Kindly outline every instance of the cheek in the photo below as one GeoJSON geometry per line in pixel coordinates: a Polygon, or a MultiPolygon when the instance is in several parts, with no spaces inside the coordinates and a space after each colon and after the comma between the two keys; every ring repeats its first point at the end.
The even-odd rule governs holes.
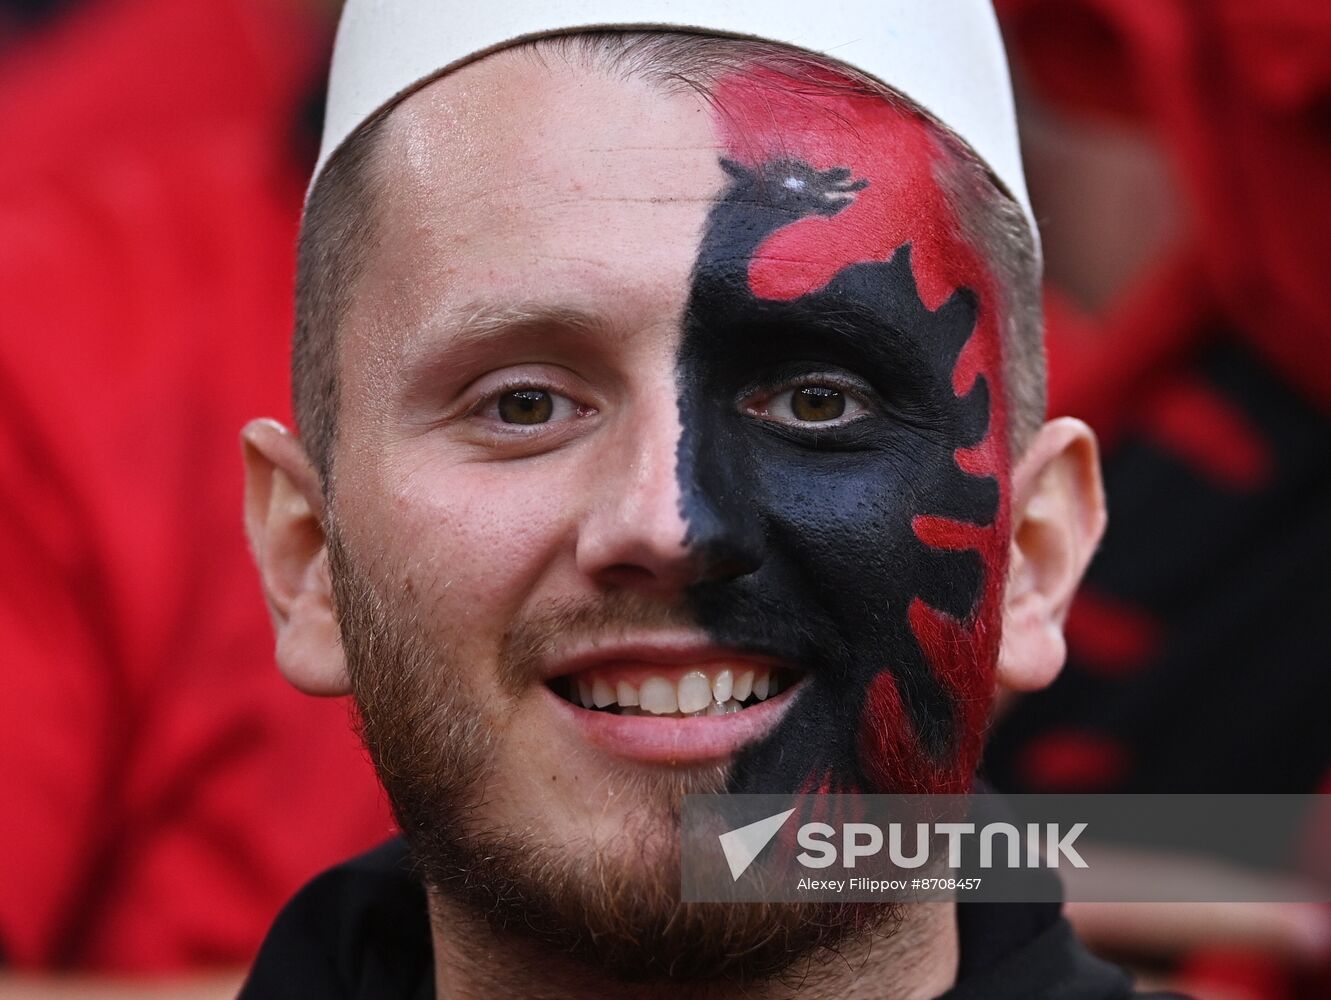
{"type": "Polygon", "coordinates": [[[909,558],[906,534],[909,519],[902,488],[904,465],[918,472],[918,462],[906,463],[882,456],[831,455],[832,461],[798,461],[788,453],[778,453],[758,458],[760,469],[753,501],[773,529],[772,558],[798,566],[803,585],[843,628],[853,628],[867,609],[883,607],[891,598],[891,582],[902,577],[903,561],[909,558]]]}
{"type": "Polygon", "coordinates": [[[573,477],[553,476],[537,462],[459,464],[417,452],[393,455],[359,486],[357,520],[367,526],[360,551],[372,554],[371,566],[395,567],[401,595],[451,650],[469,649],[490,660],[499,637],[513,622],[557,550],[568,540],[571,497],[560,496],[560,484],[573,477]]]}
{"type": "Polygon", "coordinates": [[[964,793],[968,790],[980,756],[994,693],[995,671],[1001,637],[1002,603],[1008,560],[1010,478],[1005,444],[991,433],[978,448],[962,453],[958,464],[968,472],[985,472],[997,486],[997,506],[991,524],[979,525],[945,517],[918,515],[911,519],[911,534],[935,562],[937,572],[956,579],[968,565],[976,575],[974,603],[970,614],[948,614],[936,606],[946,602],[912,595],[905,611],[910,640],[935,685],[952,707],[952,747],[944,757],[929,752],[909,718],[908,690],[891,668],[876,675],[866,692],[864,721],[857,739],[871,782],[882,789],[964,793]]]}

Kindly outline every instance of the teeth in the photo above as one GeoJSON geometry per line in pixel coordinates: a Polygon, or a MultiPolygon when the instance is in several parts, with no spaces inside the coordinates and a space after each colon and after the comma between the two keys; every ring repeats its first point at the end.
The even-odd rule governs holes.
{"type": "Polygon", "coordinates": [[[598,677],[594,679],[592,687],[593,705],[598,708],[603,708],[616,702],[616,692],[606,681],[598,677]]]}
{"type": "Polygon", "coordinates": [[[617,709],[619,714],[632,715],[643,714],[689,716],[728,714],[740,710],[745,701],[769,699],[782,689],[774,670],[762,668],[741,669],[723,668],[712,674],[702,669],[691,669],[676,681],[661,676],[649,677],[639,686],[623,679],[615,682],[592,673],[571,679],[571,699],[589,709],[617,709]]]}
{"type": "Polygon", "coordinates": [[[640,704],[643,711],[653,714],[662,715],[672,713],[679,709],[676,686],[664,678],[652,677],[644,682],[640,691],[640,704]]]}
{"type": "Polygon", "coordinates": [[[619,681],[616,687],[616,700],[621,707],[639,706],[639,696],[637,688],[627,681],[619,681]]]}
{"type": "Polygon", "coordinates": [[[678,710],[686,714],[703,711],[712,701],[712,687],[706,675],[701,671],[691,671],[682,677],[678,683],[677,694],[678,710]]]}
{"type": "Polygon", "coordinates": [[[742,710],[741,703],[732,698],[723,703],[719,702],[712,702],[703,710],[686,713],[677,710],[673,712],[661,713],[654,713],[643,710],[640,706],[630,706],[620,708],[617,714],[622,716],[663,715],[678,718],[686,718],[732,714],[742,710]]]}

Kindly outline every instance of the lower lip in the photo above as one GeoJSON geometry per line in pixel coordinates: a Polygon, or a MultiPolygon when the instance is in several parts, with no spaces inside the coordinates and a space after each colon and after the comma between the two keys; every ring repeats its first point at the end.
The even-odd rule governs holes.
{"type": "Polygon", "coordinates": [[[670,764],[689,764],[726,759],[745,745],[762,738],[774,727],[789,706],[799,687],[798,683],[766,700],[727,715],[678,718],[654,717],[647,715],[625,716],[582,708],[573,704],[544,686],[545,695],[553,702],[554,710],[576,727],[588,742],[600,749],[636,761],[670,764]]]}

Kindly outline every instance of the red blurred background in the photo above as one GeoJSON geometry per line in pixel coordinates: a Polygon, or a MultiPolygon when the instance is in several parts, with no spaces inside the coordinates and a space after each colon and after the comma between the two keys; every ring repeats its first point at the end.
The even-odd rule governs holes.
{"type": "Polygon", "coordinates": [[[241,529],[239,427],[255,414],[286,418],[294,237],[315,139],[310,109],[318,103],[335,11],[331,5],[256,0],[70,0],[43,14],[27,5],[7,22],[0,57],[0,391],[0,636],[10,717],[0,731],[3,791],[10,818],[0,826],[0,949],[9,968],[163,973],[246,964],[281,901],[314,872],[389,835],[390,819],[339,702],[309,700],[286,686],[274,669],[271,632],[241,529]]]}

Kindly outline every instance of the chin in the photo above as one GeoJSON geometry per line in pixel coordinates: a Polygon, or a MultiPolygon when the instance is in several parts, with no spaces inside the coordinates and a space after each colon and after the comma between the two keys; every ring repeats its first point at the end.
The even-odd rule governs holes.
{"type": "Polygon", "coordinates": [[[600,974],[631,983],[734,983],[776,979],[798,966],[836,953],[846,943],[901,917],[896,907],[864,904],[737,904],[680,902],[678,823],[652,821],[631,823],[605,839],[491,835],[463,841],[451,836],[427,837],[413,843],[413,852],[437,907],[445,911],[444,924],[459,916],[483,920],[495,934],[549,949],[600,974]]]}

